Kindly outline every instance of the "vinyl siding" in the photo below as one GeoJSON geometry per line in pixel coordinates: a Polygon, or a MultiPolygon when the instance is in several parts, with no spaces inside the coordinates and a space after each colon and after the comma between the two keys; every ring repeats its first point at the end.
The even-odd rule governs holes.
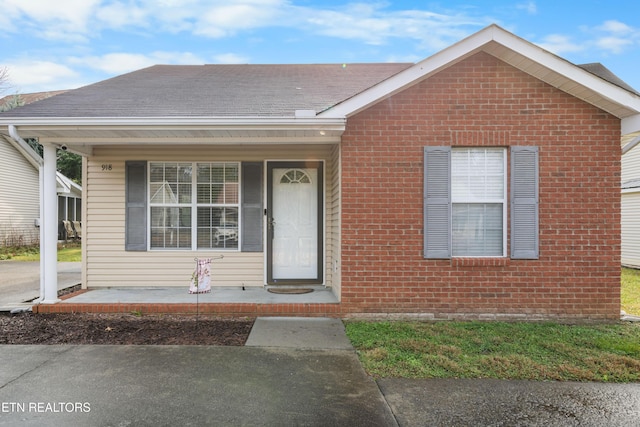
{"type": "Polygon", "coordinates": [[[628,181],[636,180],[640,180],[640,146],[637,146],[622,156],[622,165],[621,182],[624,183],[628,181]]]}
{"type": "Polygon", "coordinates": [[[623,193],[621,199],[621,261],[622,265],[640,268],[640,191],[623,193]]]}
{"type": "MultiPolygon", "coordinates": [[[[84,229],[86,254],[86,287],[132,286],[181,286],[187,288],[195,265],[194,258],[213,257],[222,254],[224,259],[214,261],[212,269],[212,286],[260,286],[264,285],[265,257],[263,252],[244,253],[232,251],[188,251],[178,250],[135,252],[125,252],[124,232],[125,228],[125,160],[165,161],[181,161],[190,162],[288,160],[310,159],[325,160],[325,176],[332,177],[332,146],[283,145],[279,146],[181,146],[159,147],[143,146],[121,147],[99,147],[94,150],[94,155],[88,159],[84,189],[86,204],[84,229]],[[110,165],[110,169],[103,170],[103,165],[110,165]]],[[[332,230],[331,212],[325,207],[325,230],[332,230]]],[[[327,271],[332,264],[328,249],[325,261],[327,271]]],[[[325,248],[331,248],[331,233],[327,233],[325,248]]],[[[332,196],[325,195],[326,205],[332,196]]],[[[326,184],[324,188],[331,188],[332,184],[326,184]]]]}
{"type": "Polygon", "coordinates": [[[33,223],[39,216],[39,179],[38,170],[14,147],[5,140],[0,138],[0,185],[2,189],[0,193],[0,245],[21,243],[26,244],[38,243],[39,230],[33,223]]]}

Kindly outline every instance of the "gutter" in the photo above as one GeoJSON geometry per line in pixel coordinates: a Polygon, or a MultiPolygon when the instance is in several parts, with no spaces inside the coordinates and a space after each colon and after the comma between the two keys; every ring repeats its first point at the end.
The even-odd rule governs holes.
{"type": "Polygon", "coordinates": [[[15,142],[16,148],[20,150],[24,155],[28,155],[38,167],[43,167],[43,159],[39,156],[33,150],[29,145],[18,133],[17,128],[13,125],[8,125],[8,129],[10,138],[15,142]]]}

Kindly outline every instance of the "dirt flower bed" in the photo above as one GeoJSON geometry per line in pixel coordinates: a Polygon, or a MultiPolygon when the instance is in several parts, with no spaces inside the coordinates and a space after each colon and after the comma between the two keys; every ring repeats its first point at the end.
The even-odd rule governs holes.
{"type": "Polygon", "coordinates": [[[24,313],[16,315],[0,315],[0,344],[107,344],[130,345],[206,345],[241,346],[245,344],[255,319],[235,319],[200,316],[156,315],[110,314],[40,314],[24,313]]]}

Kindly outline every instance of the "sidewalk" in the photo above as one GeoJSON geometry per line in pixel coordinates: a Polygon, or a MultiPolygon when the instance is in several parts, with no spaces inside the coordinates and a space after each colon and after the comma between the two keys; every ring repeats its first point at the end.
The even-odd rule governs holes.
{"type": "Polygon", "coordinates": [[[364,372],[339,320],[322,318],[257,318],[245,347],[186,346],[0,346],[0,425],[55,426],[150,425],[217,426],[477,426],[636,426],[640,415],[640,384],[612,384],[479,380],[418,380],[386,379],[375,381],[364,372]]]}

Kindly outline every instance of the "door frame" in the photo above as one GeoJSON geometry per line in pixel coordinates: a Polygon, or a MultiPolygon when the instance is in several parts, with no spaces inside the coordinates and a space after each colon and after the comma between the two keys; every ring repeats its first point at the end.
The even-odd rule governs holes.
{"type": "Polygon", "coordinates": [[[324,210],[324,160],[277,160],[275,161],[267,160],[265,171],[266,177],[265,181],[266,189],[266,223],[265,232],[266,240],[265,244],[266,260],[266,283],[269,285],[324,284],[324,223],[325,219],[324,210]],[[273,228],[269,225],[273,212],[273,170],[276,168],[316,168],[318,172],[317,179],[318,180],[317,197],[317,278],[313,279],[273,279],[273,228]]]}

